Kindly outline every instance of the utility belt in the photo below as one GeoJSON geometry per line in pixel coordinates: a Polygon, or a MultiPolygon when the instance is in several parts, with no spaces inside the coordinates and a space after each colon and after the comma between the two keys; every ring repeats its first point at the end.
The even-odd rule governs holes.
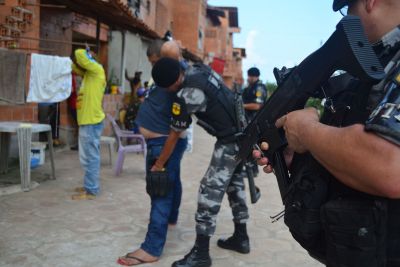
{"type": "Polygon", "coordinates": [[[344,197],[335,197],[335,199],[328,199],[331,182],[328,172],[324,172],[321,166],[316,166],[317,162],[308,155],[308,159],[297,162],[295,168],[299,167],[292,176],[292,183],[285,199],[285,222],[294,238],[315,258],[330,267],[387,267],[387,233],[388,217],[387,200],[376,197],[366,198],[348,196],[344,197]]]}

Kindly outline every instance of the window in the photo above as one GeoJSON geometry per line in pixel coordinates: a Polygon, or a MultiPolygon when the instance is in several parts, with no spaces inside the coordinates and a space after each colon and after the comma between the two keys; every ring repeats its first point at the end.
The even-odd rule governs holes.
{"type": "Polygon", "coordinates": [[[128,2],[127,2],[129,7],[134,9],[135,16],[138,17],[139,17],[140,14],[141,0],[128,0],[128,2]]]}
{"type": "Polygon", "coordinates": [[[149,0],[147,0],[146,4],[146,8],[148,15],[150,13],[151,9],[151,1],[149,0]]]}
{"type": "Polygon", "coordinates": [[[201,27],[198,32],[198,49],[203,49],[203,33],[201,27]]]}

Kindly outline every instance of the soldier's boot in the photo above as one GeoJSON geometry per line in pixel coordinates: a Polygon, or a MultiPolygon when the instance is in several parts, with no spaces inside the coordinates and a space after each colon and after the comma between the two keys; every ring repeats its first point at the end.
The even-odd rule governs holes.
{"type": "Polygon", "coordinates": [[[172,267],[209,267],[213,264],[212,263],[209,253],[209,243],[210,237],[202,235],[197,235],[196,240],[194,246],[188,254],[184,256],[184,258],[180,260],[176,261],[172,264],[172,267]]]}
{"type": "Polygon", "coordinates": [[[246,224],[241,224],[235,223],[235,230],[232,236],[226,239],[219,239],[217,243],[217,245],[221,248],[235,251],[243,254],[247,254],[251,251],[250,250],[249,238],[247,234],[246,224]]]}

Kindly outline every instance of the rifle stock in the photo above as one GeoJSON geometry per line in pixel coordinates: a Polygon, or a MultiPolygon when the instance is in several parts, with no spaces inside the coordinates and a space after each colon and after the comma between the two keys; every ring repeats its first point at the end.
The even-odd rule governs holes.
{"type": "Polygon", "coordinates": [[[335,31],[324,45],[306,58],[296,67],[289,71],[285,69],[280,73],[275,71],[278,79],[278,87],[252,121],[246,128],[242,137],[239,142],[240,147],[238,158],[248,161],[252,156],[252,151],[255,145],[265,141],[269,144],[269,149],[265,153],[271,163],[277,178],[280,192],[283,202],[290,183],[289,175],[283,155],[283,151],[287,144],[282,130],[275,127],[276,120],[289,112],[303,108],[310,97],[317,95],[323,83],[327,81],[336,70],[343,70],[363,81],[375,83],[382,79],[385,73],[364,33],[360,19],[355,16],[346,16],[338,23],[335,31]]]}

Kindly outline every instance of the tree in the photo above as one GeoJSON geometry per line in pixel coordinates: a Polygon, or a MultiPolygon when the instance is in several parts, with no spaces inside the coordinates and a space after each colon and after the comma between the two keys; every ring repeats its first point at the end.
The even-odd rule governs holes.
{"type": "MultiPolygon", "coordinates": [[[[316,108],[319,112],[321,115],[322,113],[324,108],[323,107],[321,104],[321,99],[315,98],[310,98],[307,102],[305,106],[308,107],[312,107],[316,108]]],[[[266,82],[267,94],[268,99],[277,88],[277,84],[272,82],[266,82]]]]}
{"type": "Polygon", "coordinates": [[[277,88],[277,84],[272,82],[266,82],[267,94],[268,99],[276,89],[277,88]]]}

